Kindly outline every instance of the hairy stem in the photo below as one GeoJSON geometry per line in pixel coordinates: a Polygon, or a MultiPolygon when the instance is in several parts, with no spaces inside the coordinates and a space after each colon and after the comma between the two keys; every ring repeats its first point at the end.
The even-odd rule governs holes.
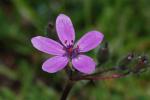
{"type": "Polygon", "coordinates": [[[69,80],[66,85],[60,100],[66,100],[68,95],[69,95],[70,92],[74,84],[74,82],[69,80]]]}
{"type": "Polygon", "coordinates": [[[105,80],[117,78],[121,78],[126,76],[131,73],[129,72],[122,74],[113,74],[110,76],[102,76],[104,77],[100,76],[87,76],[73,77],[72,80],[74,81],[87,80],[105,80]]]}
{"type": "Polygon", "coordinates": [[[110,69],[106,69],[100,70],[97,72],[90,75],[85,75],[88,76],[93,76],[98,75],[112,71],[116,70],[116,68],[108,68],[110,69]]]}

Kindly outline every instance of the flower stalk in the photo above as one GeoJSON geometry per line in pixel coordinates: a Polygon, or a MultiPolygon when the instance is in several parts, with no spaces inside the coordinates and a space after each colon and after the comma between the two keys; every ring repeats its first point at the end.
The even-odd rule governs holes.
{"type": "Polygon", "coordinates": [[[74,84],[75,84],[74,81],[68,80],[68,81],[63,91],[63,93],[60,100],[66,100],[74,84]]]}

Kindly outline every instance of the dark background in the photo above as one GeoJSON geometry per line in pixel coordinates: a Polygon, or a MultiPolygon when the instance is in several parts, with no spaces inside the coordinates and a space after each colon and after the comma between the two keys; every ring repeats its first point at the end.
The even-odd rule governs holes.
{"type": "MultiPolygon", "coordinates": [[[[1,0],[0,3],[0,100],[56,100],[60,97],[66,78],[66,74],[62,71],[54,74],[50,74],[42,71],[41,66],[44,60],[51,56],[40,52],[31,46],[31,38],[38,35],[47,36],[56,40],[57,40],[57,36],[55,32],[55,20],[57,16],[61,13],[68,15],[72,19],[76,32],[76,39],[78,39],[85,33],[91,30],[99,30],[105,35],[105,39],[102,46],[106,40],[109,44],[111,60],[106,64],[101,67],[113,66],[117,66],[119,60],[130,52],[134,52],[138,55],[150,55],[150,0],[1,0]]],[[[73,89],[70,95],[70,100],[150,100],[150,74],[147,70],[146,72],[139,75],[135,75],[129,76],[125,78],[112,80],[98,81],[95,86],[86,85],[86,81],[78,82],[73,89]]],[[[97,57],[96,53],[97,49],[88,53],[91,57],[95,58],[95,62],[97,57]]]]}

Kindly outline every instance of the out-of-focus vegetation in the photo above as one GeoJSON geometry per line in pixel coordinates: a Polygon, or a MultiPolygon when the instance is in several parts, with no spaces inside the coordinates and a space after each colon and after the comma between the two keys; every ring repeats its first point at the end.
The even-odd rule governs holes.
{"type": "MultiPolygon", "coordinates": [[[[145,54],[150,55],[150,0],[1,0],[0,3],[0,100],[57,100],[60,96],[66,79],[64,71],[54,74],[49,74],[42,71],[41,68],[42,62],[50,56],[48,56],[36,50],[32,47],[30,39],[34,36],[38,35],[47,36],[57,40],[53,27],[47,28],[49,22],[55,25],[55,20],[59,13],[64,13],[71,17],[73,23],[76,30],[76,37],[77,39],[85,33],[90,30],[95,29],[100,31],[104,33],[105,37],[105,41],[108,41],[112,59],[108,62],[111,62],[103,67],[113,66],[117,66],[118,62],[122,57],[130,52],[134,52],[138,55],[140,54],[144,55],[145,54]]],[[[96,83],[96,86],[92,86],[86,85],[85,87],[85,82],[80,82],[76,84],[72,91],[70,96],[70,100],[150,100],[150,72],[147,71],[140,75],[127,77],[122,79],[100,81],[96,83]]],[[[96,50],[89,53],[88,54],[96,59],[96,50]]]]}

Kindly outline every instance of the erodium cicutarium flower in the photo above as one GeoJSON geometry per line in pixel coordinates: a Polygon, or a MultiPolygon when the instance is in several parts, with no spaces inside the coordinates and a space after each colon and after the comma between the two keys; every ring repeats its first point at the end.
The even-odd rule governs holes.
{"type": "Polygon", "coordinates": [[[93,60],[93,59],[88,56],[84,55],[83,53],[91,50],[95,48],[102,42],[103,38],[104,37],[102,33],[97,31],[93,31],[87,32],[77,43],[73,43],[75,42],[75,33],[73,25],[69,17],[63,14],[61,14],[57,17],[56,22],[56,30],[59,38],[61,42],[61,45],[60,43],[48,38],[40,36],[33,37],[31,40],[34,47],[39,50],[48,54],[53,55],[55,55],[47,60],[46,60],[42,66],[42,69],[47,72],[52,73],[54,73],[61,70],[66,67],[66,66],[70,61],[73,66],[73,68],[80,72],[87,74],[91,74],[95,69],[96,64],[93,60]]]}

